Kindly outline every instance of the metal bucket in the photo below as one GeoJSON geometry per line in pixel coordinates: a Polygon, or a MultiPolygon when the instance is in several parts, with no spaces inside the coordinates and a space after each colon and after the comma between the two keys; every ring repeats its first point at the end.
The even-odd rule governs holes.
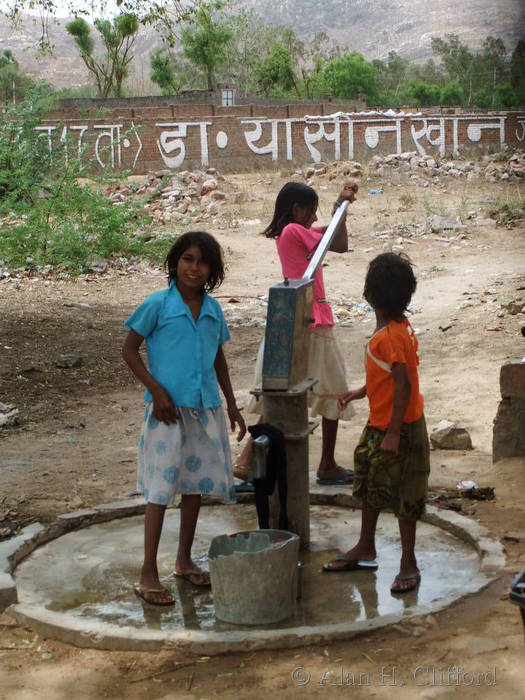
{"type": "Polygon", "coordinates": [[[268,529],[241,532],[230,535],[219,535],[212,540],[209,551],[209,566],[216,617],[225,622],[242,625],[255,625],[276,623],[286,619],[294,613],[297,589],[299,537],[289,531],[268,529]]]}

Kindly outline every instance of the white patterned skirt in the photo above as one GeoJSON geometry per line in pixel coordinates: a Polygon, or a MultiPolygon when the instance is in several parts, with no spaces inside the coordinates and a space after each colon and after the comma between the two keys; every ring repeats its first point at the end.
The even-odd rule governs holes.
{"type": "Polygon", "coordinates": [[[230,448],[225,417],[222,407],[207,409],[179,408],[180,417],[176,423],[168,425],[157,420],[153,412],[153,402],[146,405],[138,452],[137,490],[143,494],[147,502],[162,505],[169,505],[177,495],[187,495],[206,494],[227,503],[235,502],[230,448]]]}

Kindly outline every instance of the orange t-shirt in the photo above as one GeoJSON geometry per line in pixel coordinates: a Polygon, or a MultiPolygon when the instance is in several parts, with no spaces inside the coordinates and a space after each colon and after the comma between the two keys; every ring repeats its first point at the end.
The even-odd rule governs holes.
{"type": "Polygon", "coordinates": [[[412,423],[418,420],[422,415],[424,402],[419,390],[419,383],[417,369],[419,359],[417,354],[418,342],[412,327],[406,318],[401,321],[392,321],[373,335],[366,346],[365,362],[366,366],[366,391],[370,408],[369,425],[385,431],[390,423],[392,415],[395,386],[395,382],[390,369],[394,363],[406,364],[411,385],[411,394],[409,403],[403,419],[404,423],[412,423]]]}

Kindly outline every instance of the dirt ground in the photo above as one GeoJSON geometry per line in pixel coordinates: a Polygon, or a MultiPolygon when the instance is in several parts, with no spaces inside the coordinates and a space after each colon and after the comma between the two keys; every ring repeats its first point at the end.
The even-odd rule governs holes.
{"type": "MultiPolygon", "coordinates": [[[[525,476],[525,459],[491,462],[492,425],[499,399],[499,367],[508,357],[525,356],[525,339],[520,333],[525,314],[508,314],[503,306],[518,297],[525,299],[525,221],[506,229],[487,219],[487,208],[522,199],[524,187],[507,183],[435,178],[427,188],[365,178],[348,220],[351,251],[344,255],[328,254],[325,270],[327,294],[340,320],[337,330],[347,361],[350,387],[363,381],[362,345],[373,328],[372,314],[359,307],[367,261],[390,245],[402,246],[415,263],[419,286],[411,306],[411,321],[419,334],[421,353],[420,378],[430,430],[442,419],[455,420],[471,432],[473,451],[432,451],[431,499],[452,494],[459,479],[470,479],[495,489],[495,500],[441,499],[484,525],[504,545],[508,563],[501,577],[479,594],[466,598],[415,627],[408,623],[345,642],[287,650],[198,658],[173,653],[116,653],[80,649],[36,637],[31,630],[15,626],[5,614],[0,617],[0,698],[8,700],[77,698],[190,698],[329,697],[355,691],[362,697],[391,698],[398,687],[404,698],[431,698],[455,693],[459,697],[522,698],[525,685],[525,646],[519,608],[509,603],[508,588],[514,574],[525,565],[525,503],[522,489],[525,476]],[[455,232],[414,234],[414,226],[431,216],[460,217],[466,227],[455,232]],[[446,681],[449,667],[461,667],[468,674],[457,680],[446,681]],[[382,186],[381,195],[368,195],[369,188],[382,186]]],[[[32,521],[50,522],[59,513],[124,497],[135,491],[135,454],[142,413],[141,390],[122,361],[123,320],[147,294],[166,285],[162,271],[146,266],[136,271],[116,270],[71,280],[22,276],[0,281],[0,401],[17,405],[21,425],[0,431],[0,531],[5,538],[32,521]],[[54,362],[64,352],[83,356],[81,368],[58,369],[54,362]]],[[[232,381],[241,403],[250,389],[257,348],[264,331],[264,296],[281,275],[274,243],[257,234],[270,218],[275,194],[292,173],[228,175],[228,182],[256,196],[244,205],[224,205],[219,220],[207,227],[224,246],[228,275],[217,295],[231,322],[232,341],[227,347],[232,381]]],[[[337,448],[338,462],[351,467],[352,451],[367,415],[364,402],[351,423],[341,425],[337,448]]],[[[318,176],[314,185],[321,195],[320,222],[327,222],[340,181],[318,176]]],[[[319,430],[311,439],[310,470],[315,471],[320,450],[319,430]]]]}

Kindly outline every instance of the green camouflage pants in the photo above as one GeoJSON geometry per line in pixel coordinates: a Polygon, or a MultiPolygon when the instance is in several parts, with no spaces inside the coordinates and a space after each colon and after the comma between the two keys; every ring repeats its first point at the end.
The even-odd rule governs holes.
{"type": "Polygon", "coordinates": [[[418,520],[424,512],[430,467],[429,456],[429,446],[425,420],[424,416],[414,423],[402,423],[398,455],[380,450],[380,445],[386,432],[368,425],[365,427],[354,453],[354,466],[353,495],[370,509],[375,510],[392,509],[398,519],[418,520]]]}

